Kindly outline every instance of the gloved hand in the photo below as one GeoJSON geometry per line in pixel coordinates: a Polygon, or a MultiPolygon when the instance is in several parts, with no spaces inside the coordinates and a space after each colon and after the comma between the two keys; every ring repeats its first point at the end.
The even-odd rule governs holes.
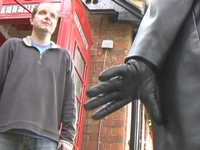
{"type": "Polygon", "coordinates": [[[150,115],[155,122],[159,125],[163,125],[163,120],[162,116],[158,102],[156,92],[156,76],[152,69],[144,63],[142,61],[130,59],[126,64],[111,67],[105,70],[100,74],[99,79],[101,82],[95,85],[87,90],[86,95],[91,99],[85,102],[84,107],[87,110],[92,110],[100,107],[91,117],[96,120],[101,119],[106,116],[121,108],[127,104],[135,100],[140,99],[145,106],[150,115]]]}

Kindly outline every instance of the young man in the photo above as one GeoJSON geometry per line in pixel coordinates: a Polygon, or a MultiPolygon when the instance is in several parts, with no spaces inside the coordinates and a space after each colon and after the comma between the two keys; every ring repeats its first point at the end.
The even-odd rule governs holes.
{"type": "Polygon", "coordinates": [[[125,64],[118,66],[114,66],[104,71],[100,76],[101,82],[88,90],[87,94],[92,99],[85,104],[85,109],[94,109],[103,105],[93,116],[94,119],[99,119],[117,110],[132,101],[140,99],[146,107],[153,120],[154,150],[200,150],[200,144],[200,63],[200,0],[151,0],[149,7],[141,23],[137,34],[125,64]]]}
{"type": "Polygon", "coordinates": [[[73,146],[76,130],[76,125],[77,115],[75,95],[74,68],[72,60],[68,51],[61,48],[50,40],[53,33],[56,27],[58,19],[58,14],[53,5],[49,3],[40,3],[33,11],[30,21],[33,27],[31,36],[26,37],[22,39],[16,38],[8,39],[0,48],[0,149],[5,150],[20,150],[24,148],[31,150],[55,150],[61,148],[64,150],[71,150],[73,146]],[[59,130],[62,122],[62,127],[61,134],[59,134],[59,130]]]}

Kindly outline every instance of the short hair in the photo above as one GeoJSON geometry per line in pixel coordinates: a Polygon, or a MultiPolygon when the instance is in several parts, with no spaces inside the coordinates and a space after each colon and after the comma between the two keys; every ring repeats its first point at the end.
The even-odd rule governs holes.
{"type": "MultiPolygon", "coordinates": [[[[38,10],[39,5],[43,3],[41,3],[37,5],[33,8],[32,13],[32,17],[33,19],[38,10]]],[[[57,15],[57,19],[58,21],[58,17],[57,15]]],[[[58,13],[58,12],[57,11],[57,13],[58,13]]]]}
{"type": "Polygon", "coordinates": [[[38,8],[40,4],[36,5],[33,9],[32,13],[32,17],[33,19],[38,10],[38,8]]]}

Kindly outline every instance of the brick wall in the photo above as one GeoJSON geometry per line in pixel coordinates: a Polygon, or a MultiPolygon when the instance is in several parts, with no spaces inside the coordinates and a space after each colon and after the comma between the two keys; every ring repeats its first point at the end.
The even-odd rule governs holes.
{"type": "MultiPolygon", "coordinates": [[[[129,50],[132,43],[133,37],[133,25],[129,24],[121,23],[111,23],[106,15],[90,15],[88,12],[88,18],[90,23],[93,43],[91,50],[91,63],[90,80],[89,87],[97,83],[98,83],[98,76],[102,70],[108,67],[113,65],[122,64],[129,50]],[[114,40],[114,49],[106,51],[101,48],[102,40],[114,40]],[[106,61],[104,60],[106,56],[106,61]]],[[[127,116],[127,107],[123,107],[118,111],[106,117],[100,121],[96,121],[90,118],[94,111],[86,112],[84,126],[82,146],[82,150],[125,150],[127,146],[129,139],[126,138],[127,116]]]]}

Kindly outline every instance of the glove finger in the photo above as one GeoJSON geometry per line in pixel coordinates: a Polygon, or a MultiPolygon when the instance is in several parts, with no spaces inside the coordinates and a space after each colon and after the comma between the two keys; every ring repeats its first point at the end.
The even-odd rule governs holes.
{"type": "Polygon", "coordinates": [[[160,107],[156,98],[156,97],[155,93],[150,93],[147,97],[142,100],[142,101],[150,115],[155,122],[159,125],[163,125],[163,117],[161,112],[160,107]]]}
{"type": "Polygon", "coordinates": [[[114,78],[116,79],[105,81],[106,82],[101,82],[91,87],[86,91],[86,95],[89,97],[94,97],[100,94],[104,94],[109,93],[113,91],[120,91],[123,86],[123,83],[121,79],[119,78],[114,78]]]}
{"type": "Polygon", "coordinates": [[[121,96],[121,92],[113,92],[105,95],[103,94],[97,95],[99,96],[94,97],[89,100],[85,102],[84,107],[87,111],[88,110],[96,109],[96,108],[101,106],[113,100],[113,99],[118,100],[119,100],[121,96]]]}
{"type": "Polygon", "coordinates": [[[113,101],[105,105],[104,106],[93,113],[92,117],[94,120],[98,120],[103,118],[112,113],[118,110],[130,102],[131,101],[121,100],[114,101],[116,100],[113,101]]]}
{"type": "Polygon", "coordinates": [[[125,64],[121,65],[119,65],[110,67],[106,69],[100,74],[99,79],[100,81],[104,81],[109,80],[114,77],[123,76],[126,74],[127,74],[127,69],[126,71],[127,65],[125,64]]]}

